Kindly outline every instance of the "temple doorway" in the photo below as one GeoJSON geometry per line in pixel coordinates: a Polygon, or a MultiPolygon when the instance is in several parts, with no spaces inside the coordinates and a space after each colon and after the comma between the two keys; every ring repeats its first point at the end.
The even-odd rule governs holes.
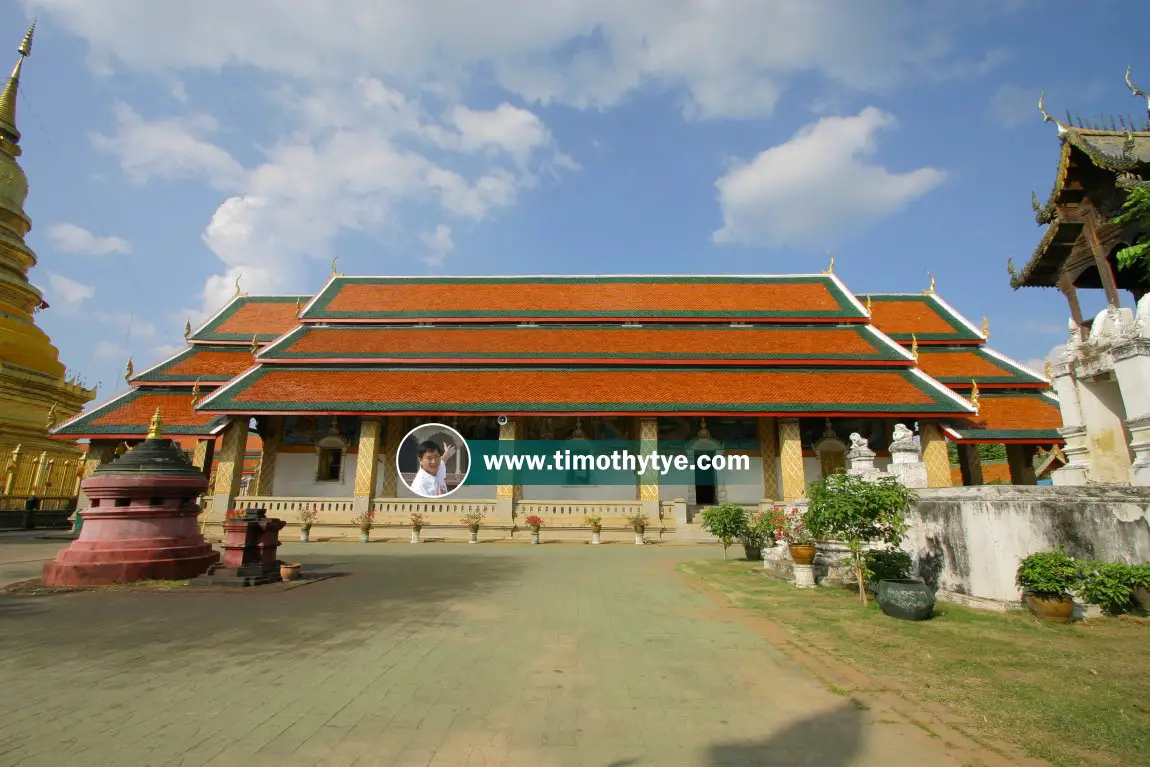
{"type": "MultiPolygon", "coordinates": [[[[695,496],[696,504],[700,506],[712,505],[716,503],[716,478],[714,469],[708,464],[706,470],[695,466],[695,496]]],[[[714,453],[707,452],[695,454],[696,464],[702,455],[708,456],[708,462],[713,459],[714,453]]]]}

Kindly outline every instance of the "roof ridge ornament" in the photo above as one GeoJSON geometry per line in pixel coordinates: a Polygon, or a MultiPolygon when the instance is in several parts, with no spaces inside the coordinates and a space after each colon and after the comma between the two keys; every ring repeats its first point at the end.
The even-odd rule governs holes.
{"type": "Polygon", "coordinates": [[[918,341],[916,335],[912,333],[912,342],[910,351],[916,363],[919,361],[918,341]]]}
{"type": "Polygon", "coordinates": [[[1131,91],[1133,96],[1146,99],[1147,103],[1147,115],[1149,121],[1150,119],[1150,94],[1136,87],[1132,81],[1131,74],[1132,65],[1128,65],[1125,75],[1125,82],[1131,91]]]}
{"type": "Polygon", "coordinates": [[[236,276],[234,284],[235,288],[235,292],[233,296],[233,300],[247,295],[248,294],[242,291],[240,282],[242,277],[242,272],[238,272],[236,276]]]}
{"type": "Polygon", "coordinates": [[[192,333],[192,329],[190,319],[188,316],[185,323],[184,336],[186,340],[189,339],[192,333]]]}
{"type": "Polygon", "coordinates": [[[130,355],[125,368],[124,377],[125,382],[130,385],[130,380],[134,374],[134,366],[133,359],[130,355]]]}
{"type": "Polygon", "coordinates": [[[972,389],[969,400],[974,409],[976,415],[980,413],[980,398],[978,386],[976,380],[972,378],[971,381],[972,385],[972,389]]]}
{"type": "Polygon", "coordinates": [[[989,339],[990,335],[989,326],[989,319],[985,314],[982,319],[981,328],[981,332],[985,339],[989,339]]]}
{"type": "Polygon", "coordinates": [[[1043,117],[1043,122],[1053,122],[1057,127],[1059,135],[1065,134],[1070,129],[1060,121],[1050,115],[1045,108],[1044,104],[1045,94],[1044,90],[1040,95],[1038,103],[1038,108],[1043,117]]]}
{"type": "Polygon", "coordinates": [[[253,334],[250,349],[251,356],[254,358],[259,354],[260,348],[258,338],[258,334],[253,334]]]}
{"type": "Polygon", "coordinates": [[[873,311],[872,296],[867,294],[866,299],[866,310],[868,315],[873,315],[873,311]]]}
{"type": "Polygon", "coordinates": [[[1012,257],[1008,257],[1007,264],[1007,268],[1008,274],[1011,278],[1012,281],[1017,281],[1019,278],[1019,274],[1013,262],[1012,257]]]}
{"type": "Polygon", "coordinates": [[[200,398],[200,383],[202,376],[196,378],[191,389],[192,403],[193,408],[196,406],[200,398]]]}
{"type": "Polygon", "coordinates": [[[928,288],[921,292],[925,295],[935,295],[936,281],[935,277],[932,272],[927,272],[930,279],[930,283],[928,288]]]}
{"type": "Polygon", "coordinates": [[[1047,381],[1053,383],[1053,373],[1051,360],[1048,356],[1045,360],[1044,371],[1044,375],[1047,381]]]}
{"type": "Polygon", "coordinates": [[[826,270],[821,271],[821,274],[828,275],[834,275],[835,257],[832,251],[828,251],[829,260],[829,264],[826,270]]]}

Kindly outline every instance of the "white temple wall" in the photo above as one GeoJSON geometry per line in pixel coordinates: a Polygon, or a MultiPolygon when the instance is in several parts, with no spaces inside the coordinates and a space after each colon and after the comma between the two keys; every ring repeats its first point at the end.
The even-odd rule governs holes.
{"type": "Polygon", "coordinates": [[[1110,374],[1090,380],[1080,380],[1078,384],[1080,404],[1090,450],[1091,479],[1095,482],[1125,484],[1129,483],[1129,469],[1132,461],[1129,448],[1130,439],[1125,427],[1125,410],[1118,384],[1110,374]]]}
{"type": "Polygon", "coordinates": [[[327,498],[350,497],[354,494],[355,472],[357,454],[349,453],[344,455],[344,464],[341,481],[335,482],[317,482],[318,455],[313,451],[305,452],[282,452],[277,453],[272,495],[288,497],[320,497],[327,498]]]}

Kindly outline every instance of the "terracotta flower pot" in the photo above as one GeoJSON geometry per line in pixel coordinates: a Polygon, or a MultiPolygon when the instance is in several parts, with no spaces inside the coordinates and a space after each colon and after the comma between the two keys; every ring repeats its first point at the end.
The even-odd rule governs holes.
{"type": "Polygon", "coordinates": [[[280,568],[280,574],[283,581],[294,581],[299,578],[301,565],[299,564],[293,564],[281,563],[280,568]]]}
{"type": "Polygon", "coordinates": [[[793,562],[797,565],[812,565],[816,552],[816,547],[812,544],[790,544],[788,548],[793,562]]]}
{"type": "Polygon", "coordinates": [[[1028,592],[1025,597],[1026,604],[1031,613],[1043,620],[1067,623],[1072,622],[1074,602],[1069,596],[1053,597],[1043,597],[1028,592]]]}

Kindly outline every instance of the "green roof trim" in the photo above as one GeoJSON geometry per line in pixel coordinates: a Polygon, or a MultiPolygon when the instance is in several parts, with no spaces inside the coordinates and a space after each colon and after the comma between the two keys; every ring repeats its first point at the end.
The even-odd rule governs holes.
{"type": "MultiPolygon", "coordinates": [[[[205,325],[189,336],[188,340],[194,342],[244,341],[250,343],[252,339],[251,335],[218,332],[218,328],[222,326],[243,307],[252,303],[269,303],[294,304],[298,301],[303,304],[310,300],[311,296],[304,295],[296,296],[252,296],[248,295],[233,299],[219,314],[214,317],[205,325]]],[[[258,342],[268,342],[279,337],[282,333],[255,334],[258,342]]]]}
{"type": "Polygon", "coordinates": [[[913,335],[919,342],[930,341],[984,341],[981,334],[967,326],[957,312],[940,300],[931,300],[932,294],[870,294],[869,296],[873,302],[899,302],[906,303],[915,302],[929,304],[938,316],[953,328],[954,333],[887,333],[888,337],[898,341],[911,341],[913,335]]]}
{"type": "Polygon", "coordinates": [[[991,442],[1011,440],[1030,440],[1043,443],[1063,443],[1065,440],[1057,430],[1036,429],[1032,430],[993,430],[957,429],[951,428],[953,432],[958,435],[961,441],[982,441],[991,442]]]}
{"type": "MultiPolygon", "coordinates": [[[[415,361],[449,359],[513,359],[526,361],[551,359],[664,360],[716,360],[749,361],[793,360],[817,362],[821,360],[910,363],[908,359],[888,344],[882,343],[862,325],[843,327],[821,325],[808,328],[814,331],[838,331],[849,329],[859,336],[874,350],[872,354],[856,354],[832,352],[743,354],[727,353],[719,349],[708,353],[616,352],[521,352],[499,351],[447,352],[386,352],[338,351],[323,352],[293,351],[292,347],[310,335],[327,332],[333,329],[307,325],[293,330],[289,336],[260,355],[260,362],[283,360],[302,361],[332,359],[407,359],[415,361]]],[[[585,325],[549,325],[545,328],[522,329],[524,333],[544,333],[548,330],[563,330],[624,333],[699,330],[699,325],[652,325],[639,329],[613,325],[585,325]]],[[[409,325],[395,326],[366,326],[334,328],[341,332],[380,333],[417,333],[426,329],[409,325]]],[[[436,331],[489,332],[493,329],[490,325],[469,325],[455,326],[435,325],[436,331]]],[[[745,328],[727,326],[707,326],[706,330],[724,330],[732,333],[747,332],[745,328]]],[[[776,328],[782,332],[790,328],[784,326],[776,328]]]]}
{"type": "Polygon", "coordinates": [[[866,313],[853,302],[853,297],[832,278],[817,275],[737,277],[729,276],[611,276],[494,277],[490,278],[448,277],[441,278],[425,277],[406,278],[390,277],[337,277],[327,285],[301,315],[300,320],[376,319],[385,320],[443,318],[503,318],[576,319],[585,317],[662,319],[714,318],[729,319],[866,319],[866,313]],[[836,310],[787,311],[779,310],[750,311],[680,310],[640,311],[634,310],[584,311],[548,310],[476,310],[335,311],[327,309],[345,285],[492,285],[569,284],[581,285],[625,284],[629,283],[662,284],[821,284],[826,286],[838,305],[836,310]]]}
{"type": "MultiPolygon", "coordinates": [[[[685,411],[831,413],[837,412],[963,414],[962,407],[944,392],[931,386],[926,378],[906,369],[881,370],[881,372],[898,375],[932,401],[924,404],[899,404],[877,403],[844,405],[833,402],[773,402],[768,400],[736,404],[714,401],[649,402],[637,401],[615,402],[530,402],[508,401],[461,402],[439,401],[425,405],[401,402],[353,400],[345,401],[313,400],[284,401],[246,400],[241,398],[244,391],[268,375],[301,372],[329,372],[348,371],[347,367],[283,366],[260,367],[202,407],[203,412],[255,412],[348,411],[390,413],[423,412],[527,413],[532,412],[681,412],[685,411]]],[[[564,372],[653,372],[651,367],[574,367],[466,368],[466,372],[492,372],[504,374],[527,371],[564,372]]],[[[870,369],[785,368],[789,372],[803,372],[834,376],[876,373],[870,369]]],[[[768,375],[771,371],[753,367],[718,367],[706,371],[715,376],[738,372],[768,375]]],[[[372,371],[413,373],[413,368],[390,365],[367,367],[372,371]]],[[[458,367],[426,367],[418,371],[433,377],[437,373],[461,371],[458,367]]],[[[656,369],[660,373],[686,372],[698,373],[702,368],[668,366],[656,369]]]]}

